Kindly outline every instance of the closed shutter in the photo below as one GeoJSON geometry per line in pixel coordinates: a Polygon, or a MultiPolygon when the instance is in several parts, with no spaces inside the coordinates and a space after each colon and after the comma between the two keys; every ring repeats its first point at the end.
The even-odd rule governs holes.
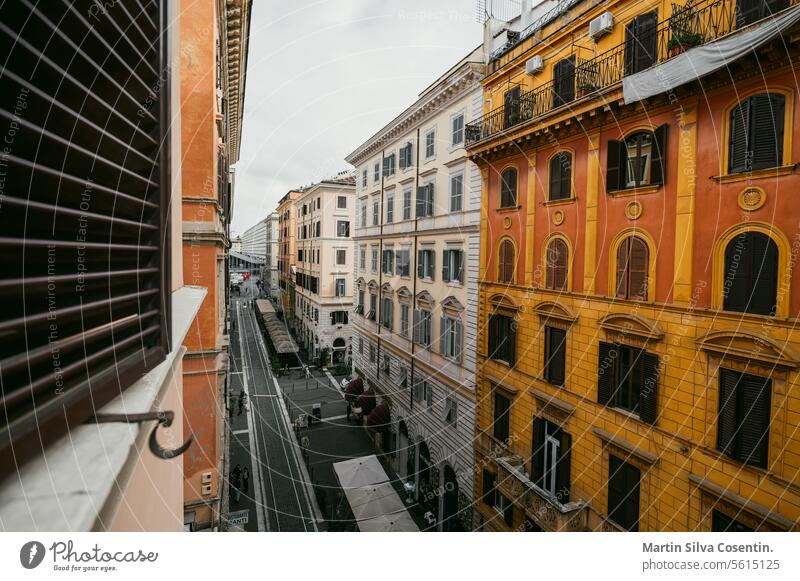
{"type": "Polygon", "coordinates": [[[750,119],[750,100],[748,99],[733,109],[730,114],[729,126],[728,163],[728,173],[739,173],[748,171],[751,163],[749,152],[749,133],[751,124],[750,119]]]}
{"type": "Polygon", "coordinates": [[[444,251],[443,254],[442,274],[442,278],[444,282],[450,282],[450,264],[449,264],[452,251],[444,251]]]}
{"type": "Polygon", "coordinates": [[[731,241],[725,249],[725,276],[723,309],[731,311],[770,315],[775,315],[777,297],[778,251],[776,244],[769,236],[758,232],[749,231],[741,234],[731,241]]]}
{"type": "Polygon", "coordinates": [[[657,30],[658,12],[654,11],[637,17],[637,28],[636,32],[637,40],[636,54],[634,66],[636,72],[643,71],[651,66],[656,62],[658,38],[657,37],[657,30]]]}
{"type": "Polygon", "coordinates": [[[752,169],[756,170],[777,167],[782,164],[783,158],[784,105],[785,96],[777,94],[761,94],[751,97],[751,125],[752,153],[752,169]]]}
{"type": "Polygon", "coordinates": [[[482,498],[483,502],[491,507],[495,505],[495,489],[496,475],[490,472],[486,469],[483,469],[482,488],[483,494],[482,498]]]}
{"type": "Polygon", "coordinates": [[[418,251],[417,266],[417,275],[419,278],[423,278],[425,273],[424,271],[423,256],[423,251],[419,250],[421,251],[418,251]]]}
{"type": "Polygon", "coordinates": [[[434,200],[434,183],[432,182],[426,185],[427,190],[426,193],[426,216],[433,216],[434,200]]]}
{"type": "Polygon", "coordinates": [[[741,374],[732,370],[719,368],[719,399],[717,423],[717,446],[719,450],[728,455],[734,455],[736,450],[735,437],[737,429],[737,388],[741,374]]]}
{"type": "Polygon", "coordinates": [[[497,358],[498,336],[499,335],[498,328],[499,319],[497,315],[490,315],[488,321],[488,334],[487,343],[488,357],[493,359],[497,358]]]}
{"type": "Polygon", "coordinates": [[[494,437],[502,442],[507,442],[509,435],[509,419],[510,401],[504,396],[497,393],[495,394],[494,437]]]}
{"type": "Polygon", "coordinates": [[[447,342],[448,332],[447,334],[448,320],[446,317],[442,316],[440,319],[440,353],[445,356],[448,355],[447,342]]]}
{"type": "Polygon", "coordinates": [[[5,130],[0,246],[2,313],[0,317],[0,368],[2,372],[2,397],[0,405],[0,474],[8,474],[72,427],[81,423],[162,361],[169,351],[170,294],[169,159],[168,153],[169,95],[165,2],[136,3],[125,1],[87,21],[86,10],[61,2],[16,2],[0,5],[0,44],[5,60],[0,77],[0,112],[5,130]]]}
{"type": "Polygon", "coordinates": [[[545,368],[545,379],[550,383],[556,385],[563,386],[565,378],[565,373],[566,331],[552,327],[545,327],[545,351],[546,355],[545,368]]]}
{"type": "Polygon", "coordinates": [[[635,69],[636,55],[638,43],[637,40],[637,19],[635,19],[626,25],[625,32],[624,65],[624,73],[626,76],[635,73],[635,69]]]}
{"type": "Polygon", "coordinates": [[[663,124],[654,130],[654,150],[651,161],[650,184],[655,185],[660,185],[665,183],[666,177],[667,143],[668,124],[663,124]]]}
{"type": "Polygon", "coordinates": [[[571,193],[571,169],[572,157],[570,153],[566,152],[562,152],[558,157],[560,166],[559,179],[560,182],[559,187],[560,199],[566,199],[570,197],[571,193]]]}
{"type": "Polygon", "coordinates": [[[768,458],[768,448],[770,417],[771,389],[771,379],[748,374],[743,374],[739,386],[739,408],[740,412],[739,425],[739,459],[746,463],[763,468],[767,468],[768,458]]]}
{"type": "Polygon", "coordinates": [[[561,170],[560,155],[557,155],[551,159],[550,166],[549,200],[554,201],[562,198],[561,189],[561,170]]]}
{"type": "Polygon", "coordinates": [[[516,342],[516,332],[512,318],[505,317],[506,325],[507,347],[507,355],[506,359],[509,365],[513,367],[515,364],[516,342]]]}
{"type": "Polygon", "coordinates": [[[625,143],[620,141],[609,140],[607,144],[607,148],[606,152],[607,156],[606,181],[606,192],[612,192],[622,189],[622,182],[624,175],[625,151],[625,143]]]}
{"type": "Polygon", "coordinates": [[[420,342],[420,311],[415,308],[413,315],[413,328],[412,332],[413,338],[413,342],[418,343],[420,342]]]}
{"type": "Polygon", "coordinates": [[[454,322],[455,328],[455,357],[458,362],[461,362],[463,357],[463,326],[460,320],[454,322]]]}
{"type": "Polygon", "coordinates": [[[626,272],[628,287],[624,298],[646,300],[647,298],[648,286],[649,254],[647,245],[640,239],[636,237],[632,237],[628,239],[629,245],[629,257],[627,263],[627,274],[626,272]]]}
{"type": "Polygon", "coordinates": [[[628,282],[630,251],[630,246],[631,238],[627,238],[621,242],[617,252],[616,277],[616,291],[615,293],[617,298],[628,298],[628,282]]]}
{"type": "Polygon", "coordinates": [[[639,503],[640,471],[634,466],[610,454],[609,459],[608,508],[609,518],[628,531],[637,531],[639,518],[639,503]]]}
{"type": "Polygon", "coordinates": [[[425,217],[426,203],[426,192],[427,194],[426,186],[420,186],[417,188],[416,207],[416,218],[425,217]]]}
{"type": "Polygon", "coordinates": [[[616,364],[619,354],[615,345],[610,343],[600,342],[599,347],[598,370],[598,403],[604,405],[608,405],[615,390],[616,386],[616,364]]]}
{"type": "Polygon", "coordinates": [[[640,388],[639,405],[640,420],[654,425],[656,423],[658,407],[657,408],[658,392],[659,370],[659,359],[657,355],[647,352],[642,352],[641,356],[642,374],[642,380],[640,388]]]}
{"type": "Polygon", "coordinates": [[[533,419],[532,432],[531,476],[533,482],[541,488],[544,488],[544,468],[546,421],[537,417],[533,419]]]}
{"type": "Polygon", "coordinates": [[[563,504],[570,502],[570,490],[571,452],[571,435],[566,432],[562,429],[558,429],[558,434],[560,439],[559,454],[556,470],[556,494],[559,501],[563,504]]]}

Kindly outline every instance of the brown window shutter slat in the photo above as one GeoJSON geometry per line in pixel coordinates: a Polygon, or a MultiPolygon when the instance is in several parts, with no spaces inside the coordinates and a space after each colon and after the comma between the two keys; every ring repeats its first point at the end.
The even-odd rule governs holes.
{"type": "Polygon", "coordinates": [[[661,185],[665,183],[666,179],[667,145],[668,125],[664,124],[655,129],[653,136],[653,151],[651,164],[650,185],[661,185]]]}
{"type": "Polygon", "coordinates": [[[768,378],[744,374],[739,384],[739,408],[740,412],[739,431],[739,458],[746,463],[763,468],[767,468],[770,418],[771,391],[772,381],[768,378]]]}
{"type": "Polygon", "coordinates": [[[570,478],[571,466],[571,447],[572,439],[570,434],[560,428],[558,431],[560,441],[559,456],[556,468],[556,494],[561,505],[570,502],[570,494],[571,482],[570,478]]]}
{"type": "Polygon", "coordinates": [[[658,406],[659,364],[659,359],[657,355],[647,352],[641,352],[642,378],[639,399],[639,407],[640,419],[647,423],[655,425],[657,420],[658,406]]]}
{"type": "Polygon", "coordinates": [[[717,446],[719,450],[728,455],[734,455],[736,450],[735,439],[737,428],[737,389],[741,374],[732,370],[719,368],[719,395],[717,425],[717,446]]]}
{"type": "Polygon", "coordinates": [[[616,363],[618,356],[617,350],[613,344],[604,342],[600,342],[599,346],[598,369],[598,403],[604,405],[608,405],[616,388],[616,363]]]}

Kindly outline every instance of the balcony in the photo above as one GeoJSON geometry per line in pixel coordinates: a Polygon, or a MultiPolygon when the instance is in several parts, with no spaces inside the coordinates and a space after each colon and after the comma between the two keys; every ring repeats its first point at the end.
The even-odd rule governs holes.
{"type": "MultiPolygon", "coordinates": [[[[540,119],[553,112],[569,110],[572,102],[595,97],[601,92],[618,85],[625,76],[635,74],[675,57],[691,48],[711,42],[771,16],[766,3],[755,12],[743,13],[739,11],[735,0],[699,0],[674,9],[670,17],[659,22],[648,38],[637,38],[635,43],[623,43],[590,59],[583,59],[576,55],[574,71],[565,78],[550,81],[534,89],[520,93],[518,97],[509,100],[501,107],[467,124],[465,130],[466,142],[468,146],[488,139],[527,122],[540,119]]],[[[781,0],[773,3],[773,10],[777,11],[799,4],[800,0],[781,0]]]]}

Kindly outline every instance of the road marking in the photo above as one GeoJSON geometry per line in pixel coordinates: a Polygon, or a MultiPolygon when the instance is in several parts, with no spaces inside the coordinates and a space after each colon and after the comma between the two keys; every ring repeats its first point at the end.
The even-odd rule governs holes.
{"type": "Polygon", "coordinates": [[[260,397],[273,398],[278,396],[275,394],[255,394],[255,393],[250,396],[251,397],[255,398],[260,397]]]}
{"type": "Polygon", "coordinates": [[[237,430],[232,432],[232,434],[237,435],[244,434],[248,434],[249,436],[249,429],[240,429],[242,430],[237,430]]]}

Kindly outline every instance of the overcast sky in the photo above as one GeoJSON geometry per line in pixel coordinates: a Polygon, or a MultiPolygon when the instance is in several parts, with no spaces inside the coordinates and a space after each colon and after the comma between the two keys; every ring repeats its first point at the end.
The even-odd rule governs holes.
{"type": "Polygon", "coordinates": [[[253,2],[241,153],[237,168],[232,233],[239,234],[274,210],[278,201],[290,188],[302,186],[350,168],[343,158],[418,98],[419,93],[482,42],[482,29],[475,19],[475,0],[295,0],[289,1],[257,0],[253,2]]]}

